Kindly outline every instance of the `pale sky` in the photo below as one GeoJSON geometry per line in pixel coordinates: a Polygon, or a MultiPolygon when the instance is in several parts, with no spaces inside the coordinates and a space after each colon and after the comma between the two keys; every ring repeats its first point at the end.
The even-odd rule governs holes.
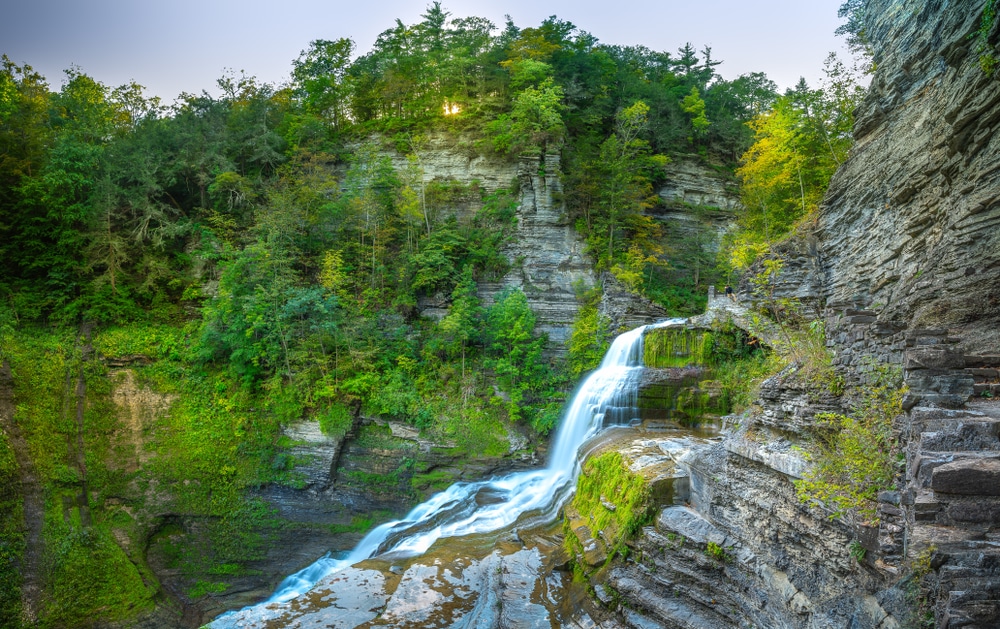
{"type": "MultiPolygon", "coordinates": [[[[54,90],[63,83],[63,70],[74,65],[111,88],[134,79],[169,105],[179,93],[217,92],[215,82],[226,69],[242,70],[264,82],[279,84],[289,79],[291,63],[314,39],[353,38],[359,54],[369,51],[378,33],[392,27],[396,18],[413,25],[430,3],[423,0],[289,0],[265,2],[254,0],[10,0],[0,23],[0,50],[18,64],[28,63],[45,76],[54,90]]],[[[599,2],[562,0],[446,0],[441,5],[455,17],[482,16],[502,27],[506,13],[522,28],[538,25],[551,14],[570,22],[607,44],[644,45],[651,49],[673,53],[687,41],[699,49],[709,44],[715,59],[725,62],[716,69],[727,80],[755,70],[764,72],[783,89],[792,86],[802,75],[815,87],[828,52],[839,51],[846,59],[842,38],[836,37],[838,0],[606,0],[599,2]]]]}

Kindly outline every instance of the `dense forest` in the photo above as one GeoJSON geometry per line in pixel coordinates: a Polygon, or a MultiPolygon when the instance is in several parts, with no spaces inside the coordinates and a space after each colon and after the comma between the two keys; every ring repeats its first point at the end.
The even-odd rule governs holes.
{"type": "Polygon", "coordinates": [[[784,94],[761,72],[724,80],[710,49],[685,44],[673,53],[604,44],[554,16],[532,28],[453,16],[435,2],[415,25],[397,21],[362,55],[350,39],[312,41],[291,64],[291,83],[271,86],[242,73],[219,78],[218,94],[184,94],[168,107],[135,84],[107,87],[77,68],[68,69],[58,90],[31,68],[3,57],[0,94],[0,359],[13,373],[18,433],[0,432],[0,484],[7,485],[32,464],[38,480],[41,531],[22,527],[30,503],[11,493],[0,494],[0,619],[3,627],[20,627],[24,562],[36,561],[48,595],[37,626],[75,626],[90,617],[123,618],[152,604],[156,580],[127,558],[111,529],[143,534],[137,517],[147,494],[134,488],[156,482],[175,511],[209,516],[210,551],[183,550],[187,564],[220,577],[192,585],[192,598],[214,591],[264,542],[259,530],[278,525],[262,501],[246,499],[246,491],[270,483],[299,483],[280,427],[304,416],[315,417],[328,435],[343,436],[358,415],[398,419],[433,437],[455,441],[469,456],[504,454],[512,425],[543,437],[554,427],[572,379],[596,365],[613,330],[596,312],[597,293],[580,290],[581,313],[565,359],[542,358],[546,342],[522,291],[506,289],[491,303],[481,303],[476,286],[501,278],[515,262],[503,254],[517,226],[518,182],[499,190],[424,179],[428,138],[445,133],[474,153],[503,161],[559,154],[567,209],[596,271],[680,314],[698,310],[704,289],[748,265],[810,216],[850,145],[851,113],[860,93],[855,74],[831,58],[824,86],[799,85],[784,94]],[[654,191],[672,160],[693,159],[741,180],[744,207],[715,267],[693,283],[648,210],[660,202],[654,191]],[[137,365],[141,381],[176,401],[167,424],[152,438],[150,465],[116,467],[107,361],[94,360],[95,353],[137,365]],[[449,308],[440,320],[419,317],[419,299],[444,294],[449,308]],[[45,556],[31,558],[32,534],[44,539],[45,556]],[[80,586],[82,574],[105,575],[80,586]]]}

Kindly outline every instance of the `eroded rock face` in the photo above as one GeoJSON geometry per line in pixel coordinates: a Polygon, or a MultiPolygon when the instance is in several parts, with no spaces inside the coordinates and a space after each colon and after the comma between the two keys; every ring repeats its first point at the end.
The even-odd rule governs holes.
{"type": "Polygon", "coordinates": [[[888,587],[892,579],[867,562],[858,563],[849,552],[856,532],[842,522],[828,518],[828,514],[805,508],[796,498],[793,477],[775,468],[800,471],[804,466],[799,452],[769,453],[767,444],[727,439],[723,442],[705,443],[688,450],[679,462],[690,474],[689,504],[667,506],[632,544],[634,561],[620,561],[608,572],[605,583],[618,591],[629,612],[649,627],[685,627],[716,628],[749,626],[790,628],[811,627],[899,627],[897,619],[908,616],[908,605],[901,593],[888,587]]]}
{"type": "MultiPolygon", "coordinates": [[[[819,219],[818,238],[826,272],[825,287],[829,300],[880,305],[883,318],[908,320],[911,327],[961,328],[969,350],[996,345],[1000,338],[1000,296],[994,288],[1000,283],[1000,162],[1000,82],[983,74],[970,36],[978,27],[985,0],[922,3],[910,7],[890,0],[871,0],[866,7],[866,30],[873,47],[877,66],[868,95],[857,111],[856,142],[849,159],[835,175],[819,219]]],[[[999,30],[994,26],[990,41],[995,45],[999,30]]]]}
{"type": "Polygon", "coordinates": [[[553,355],[564,355],[573,322],[579,310],[575,287],[586,289],[593,287],[596,281],[590,261],[584,255],[584,242],[571,223],[561,199],[560,160],[557,155],[548,155],[541,159],[522,157],[518,164],[520,198],[517,231],[512,242],[503,251],[512,263],[512,269],[497,283],[480,284],[480,296],[488,305],[503,288],[521,288],[538,320],[538,328],[549,336],[548,352],[553,355]]]}
{"type": "Polygon", "coordinates": [[[675,207],[681,205],[716,208],[733,212],[740,206],[739,193],[735,181],[722,175],[695,159],[678,159],[667,165],[665,180],[658,191],[658,195],[665,203],[667,207],[675,207]]]}

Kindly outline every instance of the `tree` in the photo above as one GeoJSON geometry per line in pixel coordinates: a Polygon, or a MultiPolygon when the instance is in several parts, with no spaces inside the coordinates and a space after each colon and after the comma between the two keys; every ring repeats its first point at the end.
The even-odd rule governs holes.
{"type": "Polygon", "coordinates": [[[542,386],[546,372],[541,357],[546,338],[533,336],[536,320],[523,292],[518,289],[506,289],[496,296],[495,303],[486,310],[486,333],[489,359],[487,363],[494,371],[502,389],[510,395],[508,411],[512,418],[520,417],[520,406],[526,391],[542,386]]]}
{"type": "Polygon", "coordinates": [[[597,259],[598,268],[612,270],[622,255],[631,248],[635,248],[641,260],[650,260],[648,256],[663,253],[656,241],[658,226],[642,212],[657,202],[651,186],[652,172],[666,165],[667,157],[659,155],[651,155],[648,142],[640,138],[647,125],[649,107],[644,102],[638,101],[619,112],[616,118],[616,131],[601,144],[598,157],[589,167],[595,190],[592,206],[585,211],[588,248],[597,259]]]}
{"type": "Polygon", "coordinates": [[[505,154],[538,156],[547,154],[558,149],[565,135],[565,126],[561,117],[563,90],[549,78],[542,81],[537,88],[528,86],[515,96],[512,111],[508,114],[503,114],[486,126],[492,138],[494,147],[497,151],[505,154]]]}
{"type": "Polygon", "coordinates": [[[354,48],[354,42],[346,37],[333,41],[320,39],[312,41],[308,49],[301,52],[299,58],[293,62],[292,76],[297,94],[307,112],[314,114],[326,121],[335,129],[340,129],[345,123],[350,93],[349,67],[354,48]]]}
{"type": "Polygon", "coordinates": [[[690,93],[682,100],[682,108],[690,117],[691,125],[695,136],[702,134],[710,123],[705,114],[705,101],[700,98],[698,87],[692,86],[690,93]]]}
{"type": "Polygon", "coordinates": [[[460,279],[451,296],[452,302],[447,315],[441,319],[438,325],[447,342],[446,348],[451,354],[460,353],[462,362],[462,379],[465,380],[466,351],[467,345],[477,337],[482,311],[476,291],[477,287],[473,277],[471,266],[466,265],[462,272],[460,279]]]}
{"type": "Polygon", "coordinates": [[[845,159],[852,144],[853,111],[863,94],[856,73],[847,68],[832,54],[826,62],[824,87],[813,90],[803,80],[776,100],[772,108],[750,121],[755,141],[742,157],[737,175],[741,180],[741,196],[746,210],[738,217],[740,232],[730,237],[726,255],[732,268],[744,268],[769,249],[769,244],[783,237],[817,208],[825,193],[832,175],[845,159]]]}

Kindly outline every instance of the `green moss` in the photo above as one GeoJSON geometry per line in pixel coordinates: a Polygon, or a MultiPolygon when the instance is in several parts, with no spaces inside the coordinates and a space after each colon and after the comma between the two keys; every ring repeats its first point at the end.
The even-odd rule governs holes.
{"type": "Polygon", "coordinates": [[[187,596],[192,599],[200,598],[209,594],[221,593],[228,589],[228,585],[223,582],[216,582],[203,580],[199,580],[195,582],[194,586],[188,589],[187,596]]]}
{"type": "Polygon", "coordinates": [[[354,515],[349,524],[332,524],[328,526],[330,534],[359,533],[366,533],[374,526],[376,519],[376,515],[368,515],[364,516],[354,515]]]}
{"type": "Polygon", "coordinates": [[[455,482],[456,476],[454,472],[439,469],[426,473],[414,475],[411,479],[411,485],[415,490],[422,491],[431,491],[435,492],[443,490],[449,487],[455,482]]]}
{"type": "Polygon", "coordinates": [[[0,629],[15,629],[20,627],[21,605],[21,586],[23,578],[20,568],[25,548],[25,532],[23,528],[23,504],[20,490],[20,476],[13,450],[10,446],[6,435],[0,430],[0,629]]]}
{"type": "MultiPolygon", "coordinates": [[[[572,505],[588,522],[592,531],[603,531],[603,537],[613,553],[623,551],[625,542],[652,520],[653,507],[649,485],[642,477],[629,471],[621,454],[617,452],[608,452],[586,461],[580,476],[572,505]],[[613,510],[604,504],[613,505],[613,510]]],[[[566,537],[575,539],[575,534],[566,537]]]]}
{"type": "Polygon", "coordinates": [[[413,442],[402,438],[394,437],[390,427],[386,425],[373,424],[366,425],[361,428],[355,441],[356,445],[369,449],[382,450],[408,450],[414,447],[413,442]]]}
{"type": "Polygon", "coordinates": [[[711,334],[706,332],[690,330],[685,328],[655,328],[648,331],[644,337],[644,365],[653,368],[671,368],[692,366],[705,364],[706,340],[711,341],[711,334]]]}
{"type": "Polygon", "coordinates": [[[347,472],[343,475],[352,483],[365,488],[365,490],[373,493],[386,495],[400,492],[401,479],[398,470],[390,473],[375,473],[355,470],[347,472]]]}
{"type": "MultiPolygon", "coordinates": [[[[39,621],[40,626],[74,626],[97,618],[108,621],[127,619],[151,605],[157,581],[142,560],[132,561],[121,548],[139,544],[145,533],[129,513],[142,511],[148,488],[154,486],[163,508],[201,518],[197,528],[151,544],[173,551],[174,563],[185,575],[230,574],[262,555],[270,532],[277,524],[272,509],[260,500],[248,499],[247,492],[265,482],[291,477],[291,471],[273,468],[281,420],[302,413],[298,392],[252,394],[222,372],[201,371],[182,361],[175,342],[184,339],[179,329],[137,325],[96,333],[93,341],[102,355],[118,357],[139,354],[156,358],[152,365],[131,367],[138,393],[160,400],[163,406],[155,418],[142,417],[138,427],[127,424],[131,417],[120,410],[113,398],[115,388],[127,384],[129,376],[111,377],[105,365],[97,361],[81,362],[73,333],[27,328],[4,344],[4,355],[11,363],[15,381],[15,415],[50,502],[45,530],[47,601],[39,621]],[[77,463],[76,381],[82,366],[87,392],[82,433],[92,526],[87,526],[76,503],[84,473],[77,463]],[[64,496],[72,506],[63,510],[64,496]]],[[[0,513],[0,552],[14,560],[23,552],[23,533],[7,514],[20,516],[19,498],[10,503],[0,496],[5,508],[0,513]]],[[[0,605],[15,595],[19,578],[1,579],[0,605]]],[[[6,440],[0,442],[0,477],[13,473],[6,440]]]]}
{"type": "Polygon", "coordinates": [[[111,530],[102,524],[85,528],[63,522],[61,511],[57,506],[49,511],[45,527],[46,568],[44,605],[39,622],[40,627],[72,627],[92,624],[95,620],[116,621],[127,618],[152,607],[155,592],[147,588],[138,570],[114,539],[111,530]]]}

